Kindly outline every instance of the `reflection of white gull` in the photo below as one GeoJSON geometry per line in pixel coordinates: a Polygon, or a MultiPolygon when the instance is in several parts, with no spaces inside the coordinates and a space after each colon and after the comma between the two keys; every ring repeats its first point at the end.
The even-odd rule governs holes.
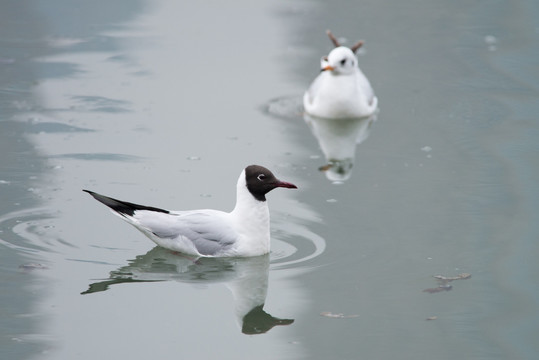
{"type": "Polygon", "coordinates": [[[321,72],[304,95],[303,101],[305,112],[310,115],[325,118],[339,119],[346,118],[357,118],[371,115],[376,111],[378,102],[370,83],[358,66],[355,52],[363,45],[361,41],[350,48],[340,45],[337,39],[328,30],[328,35],[336,47],[331,51],[327,57],[323,57],[321,61],[321,72]]]}
{"type": "Polygon", "coordinates": [[[205,284],[218,283],[224,283],[233,293],[236,318],[244,334],[258,334],[267,332],[276,325],[290,325],[294,320],[276,318],[267,313],[263,309],[267,293],[269,268],[269,254],[247,258],[207,258],[191,259],[163,248],[156,247],[147,253],[136,257],[130,264],[110,273],[110,279],[90,284],[89,289],[81,294],[89,294],[107,290],[109,286],[122,283],[167,281],[172,280],[187,283],[201,283],[205,284]]]}
{"type": "Polygon", "coordinates": [[[107,197],[87,190],[94,198],[112,209],[114,213],[133,225],[158,245],[168,249],[197,256],[221,257],[234,256],[256,256],[268,253],[270,249],[270,234],[269,211],[265,196],[269,192],[277,187],[296,188],[293,184],[279,180],[266,168],[256,165],[250,165],[243,170],[237,182],[237,198],[235,207],[231,213],[216,210],[170,211],[157,208],[139,205],[107,197]]]}
{"type": "Polygon", "coordinates": [[[318,141],[321,149],[325,156],[327,164],[319,169],[325,171],[326,177],[332,181],[346,181],[351,175],[352,168],[354,164],[356,145],[361,143],[368,137],[371,125],[376,119],[376,113],[368,117],[349,119],[329,119],[313,117],[305,114],[304,118],[318,141]]]}

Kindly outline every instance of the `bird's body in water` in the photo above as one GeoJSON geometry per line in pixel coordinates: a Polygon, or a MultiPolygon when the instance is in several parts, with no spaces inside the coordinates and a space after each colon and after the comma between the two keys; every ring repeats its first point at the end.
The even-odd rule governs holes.
{"type": "Polygon", "coordinates": [[[107,197],[88,190],[84,190],[96,199],[107,206],[115,213],[134,226],[158,245],[171,250],[197,256],[223,257],[228,256],[256,256],[268,253],[270,249],[270,221],[269,210],[265,195],[270,191],[278,187],[289,188],[297,188],[293,184],[278,180],[271,171],[261,166],[255,165],[250,165],[243,170],[237,182],[237,195],[235,208],[230,212],[208,209],[184,211],[171,211],[153,207],[140,205],[107,197]]]}

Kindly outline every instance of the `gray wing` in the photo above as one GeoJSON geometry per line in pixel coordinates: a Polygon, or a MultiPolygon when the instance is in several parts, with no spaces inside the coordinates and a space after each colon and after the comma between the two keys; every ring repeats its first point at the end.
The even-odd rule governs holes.
{"type": "Polygon", "coordinates": [[[143,211],[137,211],[133,216],[141,226],[154,235],[160,238],[167,239],[177,239],[177,241],[190,241],[195,247],[200,254],[210,256],[227,249],[236,242],[237,238],[236,232],[226,220],[226,213],[209,210],[203,210],[192,212],[179,212],[167,214],[143,211]]]}

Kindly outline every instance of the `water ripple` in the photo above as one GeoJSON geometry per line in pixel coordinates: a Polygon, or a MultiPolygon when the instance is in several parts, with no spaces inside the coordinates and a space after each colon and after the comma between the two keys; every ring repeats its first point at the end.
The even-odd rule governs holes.
{"type": "Polygon", "coordinates": [[[303,105],[303,101],[301,96],[284,96],[286,97],[281,97],[270,100],[263,108],[263,112],[272,116],[283,119],[288,120],[298,119],[302,119],[304,111],[303,105]]]}
{"type": "MultiPolygon", "coordinates": [[[[274,229],[272,233],[271,270],[276,270],[296,268],[301,268],[305,269],[314,267],[311,261],[322,254],[326,248],[326,241],[320,236],[312,231],[305,225],[306,219],[303,219],[295,223],[290,221],[281,221],[278,219],[274,221],[274,229]]],[[[312,222],[308,219],[307,223],[312,222]]]]}
{"type": "Polygon", "coordinates": [[[56,252],[53,249],[59,242],[46,236],[47,230],[52,227],[51,221],[54,217],[51,211],[43,208],[33,208],[12,212],[4,215],[0,217],[0,244],[22,254],[35,256],[41,252],[56,252]]]}
{"type": "MultiPolygon", "coordinates": [[[[0,217],[0,245],[4,246],[18,252],[35,258],[44,252],[49,254],[61,251],[59,246],[75,247],[61,239],[50,235],[50,229],[54,227],[54,220],[55,216],[50,209],[40,208],[32,208],[9,213],[0,217]]],[[[270,269],[277,270],[297,268],[308,269],[314,266],[309,262],[319,256],[325,251],[326,243],[324,239],[310,230],[304,223],[305,218],[296,223],[290,222],[288,216],[282,219],[276,218],[272,233],[272,250],[270,256],[271,262],[270,269]]]]}

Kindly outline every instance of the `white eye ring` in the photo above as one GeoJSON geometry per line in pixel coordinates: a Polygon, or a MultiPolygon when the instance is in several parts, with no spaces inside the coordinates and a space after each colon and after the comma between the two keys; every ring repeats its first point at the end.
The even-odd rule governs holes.
{"type": "Polygon", "coordinates": [[[258,180],[262,181],[264,180],[266,176],[263,174],[259,174],[257,177],[258,180]]]}

